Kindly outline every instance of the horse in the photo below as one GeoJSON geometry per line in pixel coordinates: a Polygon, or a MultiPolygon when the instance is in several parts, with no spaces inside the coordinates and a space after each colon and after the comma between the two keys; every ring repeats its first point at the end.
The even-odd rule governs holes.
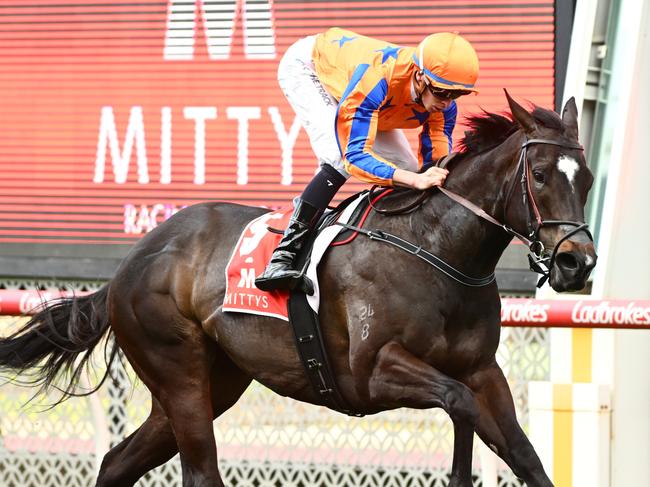
{"type": "MultiPolygon", "coordinates": [[[[132,486],[142,475],[180,453],[183,486],[222,486],[212,422],[238,400],[253,379],[279,394],[316,405],[325,405],[323,397],[311,387],[294,344],[291,325],[277,318],[224,312],[225,266],[244,227],[269,209],[208,201],[184,209],[143,237],[123,260],[112,279],[95,294],[65,299],[38,312],[23,328],[0,341],[0,368],[14,372],[32,371],[31,382],[45,389],[65,378],[62,400],[76,394],[75,385],[94,347],[113,334],[112,348],[105,342],[108,365],[122,352],[153,397],[150,415],[138,429],[104,455],[96,486],[132,486]]],[[[496,282],[468,287],[398,248],[359,237],[347,245],[329,248],[320,265],[320,320],[324,343],[339,392],[354,414],[371,414],[395,408],[443,408],[453,422],[454,442],[450,487],[470,487],[474,432],[530,487],[553,485],[517,421],[511,392],[495,357],[500,335],[500,298],[496,282]]],[[[546,265],[550,286],[558,292],[583,288],[597,258],[593,241],[584,223],[584,207],[593,179],[578,141],[577,109],[573,98],[567,102],[561,115],[538,106],[529,111],[506,94],[511,115],[485,112],[470,117],[460,152],[451,160],[444,193],[434,188],[411,210],[388,216],[372,211],[365,224],[413,241],[467,276],[489,277],[513,236],[519,236],[546,265]],[[462,205],[448,196],[460,193],[462,205]]],[[[386,208],[398,209],[413,200],[415,192],[405,191],[385,199],[386,208]]]]}

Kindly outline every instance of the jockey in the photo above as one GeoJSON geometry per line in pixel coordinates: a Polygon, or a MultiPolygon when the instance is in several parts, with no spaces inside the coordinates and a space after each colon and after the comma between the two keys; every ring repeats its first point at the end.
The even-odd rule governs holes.
{"type": "Polygon", "coordinates": [[[456,33],[438,33],[428,36],[415,48],[398,46],[338,28],[331,28],[324,33],[300,39],[288,49],[279,64],[278,73],[279,84],[309,137],[313,150],[320,163],[320,170],[295,201],[295,208],[289,224],[265,271],[254,282],[260,290],[299,289],[311,294],[313,286],[301,272],[293,268],[293,261],[324,211],[339,189],[351,175],[364,182],[386,186],[398,185],[422,190],[443,184],[448,171],[434,166],[434,161],[450,153],[457,112],[455,98],[474,92],[479,69],[477,54],[469,42],[456,33]],[[399,129],[420,127],[418,157],[413,154],[405,134],[399,129]]]}

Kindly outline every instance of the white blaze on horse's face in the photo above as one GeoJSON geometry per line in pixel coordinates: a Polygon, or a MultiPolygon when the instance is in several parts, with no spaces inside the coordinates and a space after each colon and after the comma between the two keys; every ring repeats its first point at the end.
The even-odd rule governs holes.
{"type": "Polygon", "coordinates": [[[574,180],[579,168],[579,164],[572,158],[564,155],[559,158],[557,164],[558,170],[563,173],[564,173],[568,180],[573,192],[575,192],[574,180]]]}

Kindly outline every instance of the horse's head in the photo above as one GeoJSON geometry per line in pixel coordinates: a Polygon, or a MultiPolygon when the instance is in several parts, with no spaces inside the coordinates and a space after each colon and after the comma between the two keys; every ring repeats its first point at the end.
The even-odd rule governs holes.
{"type": "Polygon", "coordinates": [[[519,164],[510,184],[506,210],[506,219],[516,231],[528,237],[531,242],[531,249],[538,257],[537,262],[531,261],[533,268],[538,262],[546,265],[549,269],[550,286],[558,292],[583,289],[597,258],[592,237],[584,223],[584,208],[593,180],[591,172],[587,166],[583,151],[578,139],[577,108],[573,97],[567,102],[560,118],[555,112],[538,108],[531,114],[505,93],[514,119],[525,135],[518,158],[519,164]]]}

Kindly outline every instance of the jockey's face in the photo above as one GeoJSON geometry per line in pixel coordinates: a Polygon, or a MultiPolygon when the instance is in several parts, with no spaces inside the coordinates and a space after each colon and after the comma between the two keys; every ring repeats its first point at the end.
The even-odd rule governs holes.
{"type": "Polygon", "coordinates": [[[447,109],[456,98],[469,93],[470,92],[459,90],[446,90],[438,88],[432,85],[426,77],[417,73],[416,76],[416,81],[420,95],[420,102],[428,112],[441,112],[447,109]]]}
{"type": "Polygon", "coordinates": [[[450,106],[453,101],[454,100],[442,97],[435,96],[432,91],[425,87],[422,94],[421,99],[422,104],[427,111],[432,112],[441,112],[445,110],[450,106]]]}

